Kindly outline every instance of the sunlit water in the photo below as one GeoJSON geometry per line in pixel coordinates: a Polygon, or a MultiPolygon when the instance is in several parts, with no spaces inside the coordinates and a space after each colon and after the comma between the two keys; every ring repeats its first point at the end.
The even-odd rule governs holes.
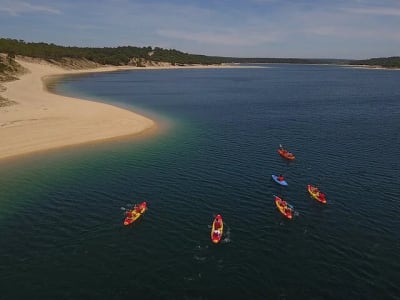
{"type": "Polygon", "coordinates": [[[0,161],[0,299],[187,299],[399,299],[400,255],[399,189],[400,71],[350,69],[328,66],[271,65],[269,69],[155,70],[109,73],[66,78],[54,87],[59,93],[95,99],[138,111],[169,125],[155,135],[137,140],[126,140],[47,152],[8,162],[0,161]],[[124,208],[143,199],[148,201],[149,209],[141,220],[129,227],[123,227],[124,208]],[[213,245],[210,240],[211,221],[220,212],[225,220],[225,235],[220,245],[213,245]],[[275,207],[272,194],[280,195],[295,207],[297,214],[292,221],[285,219],[275,207]],[[306,190],[308,183],[316,184],[327,195],[328,205],[320,204],[310,198],[306,190]],[[282,144],[296,155],[296,160],[290,163],[277,155],[278,144],[282,144]],[[283,173],[290,186],[282,188],[271,180],[271,174],[283,173]]]}

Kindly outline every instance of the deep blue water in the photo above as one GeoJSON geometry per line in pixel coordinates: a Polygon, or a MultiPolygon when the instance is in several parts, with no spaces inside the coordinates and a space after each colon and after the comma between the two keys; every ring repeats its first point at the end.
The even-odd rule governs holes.
{"type": "Polygon", "coordinates": [[[152,299],[340,299],[398,299],[400,295],[400,207],[399,203],[400,149],[400,71],[352,69],[332,66],[272,65],[268,68],[234,69],[152,70],[108,73],[65,78],[53,88],[60,93],[95,99],[138,111],[169,125],[155,136],[46,152],[12,161],[0,161],[0,299],[122,299],[131,298],[152,299]],[[121,207],[146,199],[150,208],[138,223],[127,228],[122,225],[124,216],[121,207]],[[223,243],[214,246],[209,239],[212,219],[219,212],[224,217],[226,229],[223,243]],[[293,220],[283,219],[274,204],[272,194],[280,195],[295,207],[298,213],[293,220]],[[307,183],[316,184],[327,195],[328,205],[321,205],[307,196],[307,183]],[[278,144],[282,144],[296,155],[296,161],[288,162],[277,155],[278,144]],[[278,187],[271,179],[271,174],[283,173],[290,186],[278,187]]]}

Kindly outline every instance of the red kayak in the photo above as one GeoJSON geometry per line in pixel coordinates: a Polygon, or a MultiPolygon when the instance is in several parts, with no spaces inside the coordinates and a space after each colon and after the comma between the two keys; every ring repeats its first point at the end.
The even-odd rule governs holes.
{"type": "Polygon", "coordinates": [[[279,155],[285,158],[286,159],[290,160],[294,160],[295,158],[294,154],[285,149],[281,146],[280,147],[278,150],[279,155]]]}
{"type": "Polygon", "coordinates": [[[326,195],[320,191],[317,187],[309,184],[308,186],[307,184],[307,189],[310,195],[316,200],[321,203],[326,204],[326,202],[327,204],[326,195]]]}
{"type": "Polygon", "coordinates": [[[294,218],[293,217],[293,207],[284,200],[279,197],[274,195],[275,199],[275,203],[280,212],[287,218],[290,219],[294,218]]]}
{"type": "Polygon", "coordinates": [[[126,213],[126,217],[124,220],[124,225],[129,225],[133,223],[141,217],[143,213],[147,210],[147,204],[145,200],[144,202],[135,205],[132,210],[128,210],[126,213]]]}
{"type": "Polygon", "coordinates": [[[212,225],[211,234],[211,238],[212,242],[216,244],[219,243],[222,237],[223,233],[224,226],[222,216],[219,214],[218,214],[213,221],[212,225]]]}

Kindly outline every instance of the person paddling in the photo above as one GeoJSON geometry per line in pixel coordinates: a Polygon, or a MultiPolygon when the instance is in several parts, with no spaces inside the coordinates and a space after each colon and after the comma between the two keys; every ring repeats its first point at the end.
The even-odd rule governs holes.
{"type": "Polygon", "coordinates": [[[280,174],[277,179],[279,180],[277,181],[284,181],[284,178],[282,174],[280,174]]]}
{"type": "Polygon", "coordinates": [[[220,219],[216,219],[214,226],[215,229],[219,229],[221,226],[220,219]]]}

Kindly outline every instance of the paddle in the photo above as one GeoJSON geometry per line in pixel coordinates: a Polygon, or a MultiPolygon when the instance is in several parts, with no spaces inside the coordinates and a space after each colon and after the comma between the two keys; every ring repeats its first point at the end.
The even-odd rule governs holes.
{"type": "Polygon", "coordinates": [[[126,213],[132,210],[132,208],[128,209],[130,208],[120,207],[120,209],[124,211],[126,213]]]}
{"type": "MultiPolygon", "coordinates": [[[[286,202],[286,206],[290,208],[293,212],[295,211],[294,208],[294,206],[286,202]]],[[[283,199],[273,194],[274,197],[277,197],[281,199],[282,201],[283,199]]]]}
{"type": "Polygon", "coordinates": [[[135,205],[131,203],[127,203],[126,206],[128,207],[132,207],[130,208],[121,207],[121,210],[132,210],[134,206],[135,205]]]}

